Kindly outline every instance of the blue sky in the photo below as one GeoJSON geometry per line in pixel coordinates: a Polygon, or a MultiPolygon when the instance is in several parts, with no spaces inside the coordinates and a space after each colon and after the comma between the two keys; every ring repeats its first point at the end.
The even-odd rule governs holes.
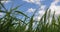
{"type": "Polygon", "coordinates": [[[3,2],[6,8],[9,9],[11,6],[13,2],[13,7],[16,7],[17,5],[21,5],[23,6],[19,7],[18,11],[19,10],[23,12],[29,16],[31,16],[34,12],[36,9],[37,11],[36,15],[40,15],[39,16],[35,16],[34,20],[35,19],[40,19],[43,14],[44,14],[45,10],[49,7],[49,9],[53,10],[51,12],[52,14],[55,9],[56,11],[56,15],[59,15],[60,13],[59,14],[60,10],[59,12],[60,8],[59,10],[60,6],[60,0],[8,0],[8,2],[3,2]]]}

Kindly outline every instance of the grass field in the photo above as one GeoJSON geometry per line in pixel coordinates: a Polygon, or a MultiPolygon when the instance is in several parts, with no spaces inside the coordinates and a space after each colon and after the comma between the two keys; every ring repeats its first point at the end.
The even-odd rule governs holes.
{"type": "Polygon", "coordinates": [[[0,19],[0,32],[60,32],[60,17],[59,15],[56,19],[55,14],[55,10],[52,17],[52,19],[51,19],[50,19],[51,15],[51,10],[48,11],[48,8],[45,13],[41,18],[40,21],[36,21],[33,19],[35,14],[35,13],[30,17],[28,16],[24,13],[20,11],[17,11],[17,10],[19,6],[18,6],[14,8],[11,7],[8,13],[8,9],[7,11],[6,7],[4,7],[4,5],[0,3],[0,12],[5,13],[5,16],[1,18],[0,19]],[[16,18],[15,14],[16,16],[16,14],[20,14],[26,18],[24,20],[16,18]],[[35,26],[36,24],[36,26],[34,29],[33,23],[35,23],[36,22],[35,26]],[[4,11],[1,9],[4,8],[4,11]],[[26,20],[29,19],[28,21],[26,20]],[[51,24],[50,21],[50,20],[51,20],[51,24]],[[26,23],[27,22],[29,23],[26,23]],[[38,24],[37,25],[37,23],[38,23],[38,24]]]}

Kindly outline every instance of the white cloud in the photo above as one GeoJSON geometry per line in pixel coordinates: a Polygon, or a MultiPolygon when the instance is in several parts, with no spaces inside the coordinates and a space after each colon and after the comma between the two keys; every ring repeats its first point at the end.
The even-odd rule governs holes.
{"type": "Polygon", "coordinates": [[[36,9],[31,8],[26,11],[28,12],[34,12],[36,9]]]}
{"type": "Polygon", "coordinates": [[[34,3],[34,0],[22,0],[24,1],[34,3]]]}
{"type": "Polygon", "coordinates": [[[43,10],[39,10],[41,11],[38,11],[37,15],[38,13],[38,15],[34,17],[34,20],[38,20],[38,22],[43,15],[44,15],[45,11],[43,10]]]}
{"type": "Polygon", "coordinates": [[[39,2],[42,0],[22,0],[30,3],[40,4],[38,5],[42,4],[39,2]]]}
{"type": "Polygon", "coordinates": [[[41,15],[42,15],[46,12],[43,10],[42,10],[37,13],[41,15]]]}
{"type": "Polygon", "coordinates": [[[2,18],[5,14],[6,13],[0,13],[0,18],[2,18]]]}
{"type": "Polygon", "coordinates": [[[56,0],[54,0],[58,2],[59,1],[60,1],[60,0],[56,0]]]}
{"type": "MultiPolygon", "coordinates": [[[[59,5],[56,5],[59,1],[58,0],[55,0],[54,2],[51,3],[51,6],[48,8],[51,9],[51,15],[53,15],[54,10],[55,11],[55,14],[56,16],[60,15],[60,6],[59,5]]],[[[40,11],[38,13],[40,16],[36,16],[35,19],[38,19],[39,20],[43,15],[46,12],[44,11],[46,7],[45,5],[43,5],[40,7],[40,9],[39,9],[40,11]],[[40,9],[41,9],[41,10],[40,9]]],[[[52,16],[51,17],[52,17],[52,16]]]]}
{"type": "Polygon", "coordinates": [[[1,3],[7,3],[12,1],[9,0],[5,0],[1,1],[1,3]]]}
{"type": "Polygon", "coordinates": [[[39,10],[37,14],[42,16],[45,12],[45,7],[47,6],[43,5],[37,10],[39,10]]]}
{"type": "Polygon", "coordinates": [[[2,13],[0,13],[0,16],[4,14],[2,13]]]}
{"type": "Polygon", "coordinates": [[[49,9],[51,9],[51,13],[53,13],[55,10],[55,15],[59,15],[60,13],[60,6],[58,5],[59,6],[55,5],[59,2],[59,0],[55,0],[55,1],[51,3],[51,5],[49,9]]]}
{"type": "Polygon", "coordinates": [[[40,9],[43,10],[45,10],[46,6],[47,5],[41,5],[40,9]]]}
{"type": "Polygon", "coordinates": [[[43,16],[45,12],[45,7],[47,6],[43,5],[38,9],[40,10],[36,13],[39,15],[35,16],[35,18],[34,19],[39,21],[42,16],[43,16]]]}
{"type": "Polygon", "coordinates": [[[40,16],[36,16],[35,15],[34,20],[39,21],[41,17],[40,16]]]}
{"type": "MultiPolygon", "coordinates": [[[[50,7],[48,8],[51,9],[51,15],[53,15],[54,10],[55,11],[55,15],[59,15],[60,13],[60,6],[58,5],[59,6],[56,5],[60,0],[54,0],[56,1],[52,2],[50,7]]],[[[41,17],[42,17],[45,12],[45,10],[46,6],[44,5],[42,5],[37,13],[38,15],[39,16],[35,16],[34,19],[39,21],[41,17]]],[[[35,0],[29,0],[31,1],[28,0],[24,0],[27,1],[31,3],[35,3],[36,4],[35,0]]],[[[30,12],[34,12],[35,11],[32,11],[36,9],[31,9],[33,8],[27,10],[30,12]]],[[[39,3],[40,3],[38,0],[36,1],[39,3]]],[[[53,16],[51,16],[51,17],[52,17],[53,16]]]]}

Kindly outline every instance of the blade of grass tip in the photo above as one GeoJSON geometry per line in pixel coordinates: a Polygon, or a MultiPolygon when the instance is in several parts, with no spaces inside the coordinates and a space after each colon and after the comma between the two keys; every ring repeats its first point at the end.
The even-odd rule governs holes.
{"type": "Polygon", "coordinates": [[[47,16],[49,17],[47,18],[48,22],[46,26],[49,27],[50,21],[50,16],[51,10],[49,10],[47,16]]]}
{"type": "Polygon", "coordinates": [[[41,24],[42,26],[43,22],[43,16],[42,16],[39,22],[39,24],[41,24]]]}
{"type": "Polygon", "coordinates": [[[0,12],[5,13],[7,12],[5,11],[0,10],[0,12]]]}
{"type": "Polygon", "coordinates": [[[48,19],[47,27],[49,27],[50,21],[51,20],[50,17],[51,10],[49,10],[47,16],[48,16],[47,20],[48,19]]]}
{"type": "Polygon", "coordinates": [[[18,21],[22,22],[27,25],[23,20],[15,18],[12,18],[18,21]]]}
{"type": "Polygon", "coordinates": [[[7,11],[8,11],[2,3],[0,5],[7,11]]]}
{"type": "Polygon", "coordinates": [[[32,28],[33,22],[33,15],[30,20],[29,27],[28,31],[29,30],[28,32],[32,32],[32,28]]]}
{"type": "Polygon", "coordinates": [[[27,18],[25,16],[24,22],[25,22],[27,18]]]}
{"type": "Polygon", "coordinates": [[[21,14],[28,18],[29,18],[27,15],[20,11],[14,11],[21,14]]]}
{"type": "Polygon", "coordinates": [[[11,10],[16,10],[20,7],[24,5],[25,3],[24,4],[18,5],[14,8],[11,10]]]}
{"type": "Polygon", "coordinates": [[[34,28],[32,28],[34,20],[33,19],[35,14],[37,10],[35,10],[35,11],[31,18],[30,19],[29,25],[28,32],[32,32],[32,29],[34,28]]]}
{"type": "Polygon", "coordinates": [[[42,28],[43,22],[43,15],[40,20],[38,25],[37,26],[36,31],[41,32],[42,32],[42,28]]]}
{"type": "Polygon", "coordinates": [[[14,4],[15,3],[12,3],[10,9],[10,14],[13,10],[12,9],[14,4]]]}
{"type": "Polygon", "coordinates": [[[55,19],[55,10],[54,13],[52,17],[52,24],[54,24],[56,20],[55,19]]]}
{"type": "MultiPolygon", "coordinates": [[[[27,18],[25,16],[24,21],[25,23],[27,19],[27,18]]],[[[23,24],[24,26],[24,23],[23,24]]]]}
{"type": "Polygon", "coordinates": [[[48,13],[48,19],[47,17],[49,23],[50,19],[49,20],[50,16],[51,10],[49,10],[48,13]]]}
{"type": "Polygon", "coordinates": [[[37,27],[39,28],[37,29],[38,31],[43,32],[43,29],[42,29],[43,28],[43,18],[44,18],[44,15],[41,18],[37,27]],[[41,28],[41,31],[40,28],[41,28]],[[39,30],[38,29],[39,29],[39,30]]]}
{"type": "Polygon", "coordinates": [[[47,14],[48,8],[47,8],[44,15],[43,16],[44,21],[43,22],[43,26],[42,24],[43,28],[42,27],[43,31],[44,32],[44,31],[47,32],[46,30],[47,30],[46,26],[47,18],[47,14]]]}
{"type": "Polygon", "coordinates": [[[24,21],[15,17],[10,16],[16,21],[19,21],[27,25],[24,21]]]}
{"type": "Polygon", "coordinates": [[[43,14],[44,18],[44,26],[46,23],[47,13],[48,9],[46,9],[44,16],[43,14]]]}
{"type": "Polygon", "coordinates": [[[17,10],[20,6],[20,5],[16,7],[11,10],[17,10]]]}

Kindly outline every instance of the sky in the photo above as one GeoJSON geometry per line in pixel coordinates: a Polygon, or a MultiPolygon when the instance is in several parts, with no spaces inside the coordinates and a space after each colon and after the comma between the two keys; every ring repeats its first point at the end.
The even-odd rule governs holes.
{"type": "MultiPolygon", "coordinates": [[[[51,9],[51,13],[52,15],[54,11],[56,11],[55,14],[56,16],[60,14],[60,0],[7,0],[9,1],[4,1],[6,2],[2,1],[1,0],[2,4],[3,2],[6,8],[6,9],[10,10],[9,9],[13,3],[13,8],[16,6],[20,5],[22,6],[18,8],[20,9],[17,10],[19,10],[26,14],[27,14],[30,18],[37,9],[37,11],[35,15],[34,19],[39,20],[45,12],[45,11],[47,8],[51,9]]],[[[0,13],[1,17],[3,14],[4,13],[0,13]]]]}

